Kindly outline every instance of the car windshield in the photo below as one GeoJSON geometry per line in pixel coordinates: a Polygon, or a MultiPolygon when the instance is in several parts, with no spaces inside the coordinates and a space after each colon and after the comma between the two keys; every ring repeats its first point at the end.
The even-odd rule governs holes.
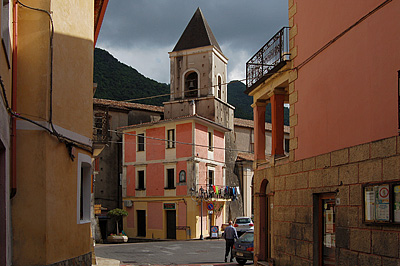
{"type": "Polygon", "coordinates": [[[236,224],[244,224],[251,223],[251,222],[250,218],[240,218],[236,220],[236,224]]]}
{"type": "Polygon", "coordinates": [[[248,232],[246,233],[245,233],[239,238],[241,242],[246,242],[250,243],[254,241],[254,233],[250,233],[248,232]]]}

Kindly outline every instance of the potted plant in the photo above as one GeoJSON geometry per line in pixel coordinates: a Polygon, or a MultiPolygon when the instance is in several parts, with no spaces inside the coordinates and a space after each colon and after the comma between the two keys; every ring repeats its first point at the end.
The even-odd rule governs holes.
{"type": "Polygon", "coordinates": [[[116,222],[117,234],[112,234],[106,238],[110,242],[126,242],[128,241],[128,237],[125,235],[119,232],[119,225],[118,227],[119,222],[123,217],[128,216],[128,212],[122,209],[116,208],[114,209],[109,211],[107,214],[110,218],[114,218],[116,222]]]}

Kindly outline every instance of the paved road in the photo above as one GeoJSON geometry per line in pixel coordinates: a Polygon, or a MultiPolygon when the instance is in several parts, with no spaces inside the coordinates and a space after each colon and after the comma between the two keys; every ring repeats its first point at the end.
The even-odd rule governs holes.
{"type": "Polygon", "coordinates": [[[221,239],[215,239],[213,240],[205,240],[175,241],[144,242],[140,243],[110,244],[96,244],[95,249],[95,255],[99,257],[120,260],[122,265],[176,265],[199,264],[204,265],[206,264],[217,265],[221,264],[226,265],[238,265],[235,261],[232,263],[224,263],[225,241],[221,239]]]}

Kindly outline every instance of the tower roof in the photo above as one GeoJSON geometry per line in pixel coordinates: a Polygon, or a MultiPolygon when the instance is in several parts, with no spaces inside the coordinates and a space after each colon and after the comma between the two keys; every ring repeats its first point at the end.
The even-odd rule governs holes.
{"type": "Polygon", "coordinates": [[[221,48],[220,48],[218,43],[200,9],[198,8],[191,19],[173,50],[174,52],[189,49],[195,48],[212,45],[216,48],[221,52],[222,52],[221,48]]]}

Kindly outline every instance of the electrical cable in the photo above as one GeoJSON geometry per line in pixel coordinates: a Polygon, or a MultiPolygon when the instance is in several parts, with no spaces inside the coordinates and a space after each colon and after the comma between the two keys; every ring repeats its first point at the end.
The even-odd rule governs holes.
{"type": "Polygon", "coordinates": [[[93,148],[89,145],[74,140],[60,134],[55,128],[53,121],[53,60],[53,55],[54,51],[53,47],[54,29],[54,24],[51,13],[49,11],[42,9],[29,6],[25,4],[18,0],[17,3],[26,8],[36,11],[42,12],[47,14],[50,20],[51,25],[50,42],[50,77],[49,84],[50,88],[49,95],[50,93],[49,102],[49,117],[48,122],[51,128],[51,130],[44,126],[34,121],[18,115],[10,109],[13,115],[19,118],[23,119],[36,125],[46,130],[52,135],[56,136],[58,140],[66,145],[69,151],[72,161],[74,157],[71,153],[71,146],[77,147],[87,151],[91,153],[93,152],[93,148]]]}
{"type": "MultiPolygon", "coordinates": [[[[131,99],[127,100],[123,100],[126,102],[137,101],[142,100],[151,99],[155,98],[168,96],[176,94],[177,93],[167,93],[169,94],[165,94],[155,95],[146,97],[131,99]]],[[[227,83],[221,84],[212,85],[211,87],[203,88],[199,88],[202,89],[208,89],[221,85],[225,85],[238,82],[244,81],[247,79],[240,79],[242,80],[237,80],[231,81],[227,83]]],[[[200,90],[198,89],[193,89],[189,90],[185,90],[185,92],[196,91],[200,90]]]]}

